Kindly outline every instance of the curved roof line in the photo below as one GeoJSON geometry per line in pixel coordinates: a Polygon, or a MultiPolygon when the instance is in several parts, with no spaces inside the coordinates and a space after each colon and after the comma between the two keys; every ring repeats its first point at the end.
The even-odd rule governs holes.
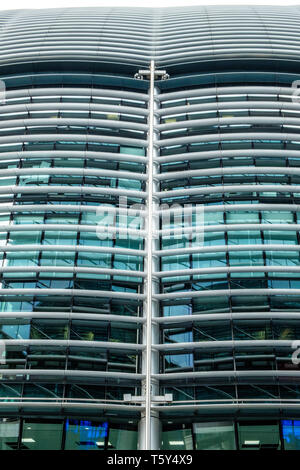
{"type": "Polygon", "coordinates": [[[154,58],[158,66],[170,67],[220,61],[242,61],[246,60],[275,61],[298,61],[300,57],[300,11],[298,6],[271,7],[267,6],[216,6],[206,7],[198,6],[171,8],[110,8],[106,7],[12,10],[0,12],[0,67],[14,67],[43,62],[58,63],[71,63],[80,66],[80,62],[96,67],[104,63],[108,70],[112,65],[136,68],[147,64],[154,58]]]}

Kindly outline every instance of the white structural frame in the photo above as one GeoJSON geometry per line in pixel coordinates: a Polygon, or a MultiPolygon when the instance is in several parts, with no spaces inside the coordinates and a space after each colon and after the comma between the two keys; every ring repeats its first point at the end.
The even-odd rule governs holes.
{"type": "Polygon", "coordinates": [[[155,292],[154,279],[153,274],[157,268],[154,264],[154,259],[153,254],[155,250],[153,232],[157,227],[155,227],[155,213],[154,209],[155,203],[155,181],[154,177],[155,161],[154,133],[155,107],[155,63],[152,59],[150,63],[149,76],[148,124],[147,173],[146,210],[147,214],[146,221],[145,250],[146,250],[145,265],[145,274],[146,272],[145,285],[144,316],[146,320],[143,329],[143,336],[145,347],[142,357],[142,374],[146,375],[142,384],[142,391],[145,401],[145,406],[140,423],[140,438],[139,447],[144,450],[159,449],[159,432],[156,428],[155,424],[159,425],[157,417],[152,416],[152,396],[155,392],[152,381],[152,373],[158,373],[158,361],[155,365],[155,359],[152,354],[158,354],[153,351],[152,345],[158,325],[152,323],[152,320],[156,302],[153,295],[155,292]]]}

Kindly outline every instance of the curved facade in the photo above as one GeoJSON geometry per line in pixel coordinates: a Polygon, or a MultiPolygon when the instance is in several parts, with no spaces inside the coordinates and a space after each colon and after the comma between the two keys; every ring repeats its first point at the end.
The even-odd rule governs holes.
{"type": "Polygon", "coordinates": [[[300,449],[300,378],[296,350],[300,336],[300,242],[299,233],[300,195],[299,106],[296,80],[300,80],[299,7],[191,7],[170,9],[104,8],[1,11],[0,54],[0,77],[7,90],[0,106],[0,250],[1,260],[0,313],[2,357],[0,368],[0,448],[5,449],[228,449],[247,448],[300,449]]]}

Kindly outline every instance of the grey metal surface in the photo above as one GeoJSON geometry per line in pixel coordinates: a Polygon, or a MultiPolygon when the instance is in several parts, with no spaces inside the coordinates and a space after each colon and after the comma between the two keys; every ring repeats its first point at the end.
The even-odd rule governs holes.
{"type": "Polygon", "coordinates": [[[0,64],[20,64],[26,62],[55,61],[83,61],[109,63],[120,63],[141,66],[146,66],[153,58],[159,66],[225,59],[287,59],[294,60],[299,58],[300,50],[299,32],[300,15],[298,6],[273,7],[267,6],[247,6],[233,7],[214,6],[206,7],[194,6],[187,9],[183,7],[173,8],[80,8],[76,9],[66,8],[57,9],[6,11],[1,13],[0,25],[2,26],[0,64]]]}

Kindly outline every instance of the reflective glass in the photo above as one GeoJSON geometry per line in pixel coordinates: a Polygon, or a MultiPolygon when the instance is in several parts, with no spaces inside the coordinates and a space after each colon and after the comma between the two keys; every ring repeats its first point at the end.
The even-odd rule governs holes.
{"type": "Polygon", "coordinates": [[[109,429],[108,450],[136,450],[138,441],[138,434],[136,430],[126,429],[119,428],[111,425],[109,429]]]}
{"type": "Polygon", "coordinates": [[[15,418],[0,418],[0,450],[16,450],[18,443],[20,424],[19,419],[15,418]]]}
{"type": "Polygon", "coordinates": [[[197,450],[236,450],[234,424],[229,422],[214,422],[208,423],[193,423],[193,430],[195,437],[195,445],[197,450]]]}
{"type": "Polygon", "coordinates": [[[172,430],[164,431],[162,434],[162,445],[161,449],[166,450],[192,450],[193,448],[192,432],[190,428],[185,429],[182,426],[182,428],[172,430]]]}
{"type": "Polygon", "coordinates": [[[263,424],[252,422],[238,423],[239,445],[241,450],[279,450],[281,446],[280,442],[279,429],[279,425],[277,422],[271,423],[267,423],[263,424]]]}
{"type": "Polygon", "coordinates": [[[66,435],[65,448],[67,450],[104,450],[105,442],[106,437],[108,433],[108,422],[92,422],[88,420],[83,420],[67,419],[65,426],[66,435]]]}
{"type": "Polygon", "coordinates": [[[300,450],[300,421],[298,420],[282,420],[281,422],[282,430],[282,434],[284,442],[284,449],[287,450],[300,450]]]}
{"type": "Polygon", "coordinates": [[[52,421],[44,422],[37,422],[26,419],[23,425],[22,441],[22,449],[37,450],[60,450],[61,446],[63,426],[63,422],[50,422],[52,421]]]}

